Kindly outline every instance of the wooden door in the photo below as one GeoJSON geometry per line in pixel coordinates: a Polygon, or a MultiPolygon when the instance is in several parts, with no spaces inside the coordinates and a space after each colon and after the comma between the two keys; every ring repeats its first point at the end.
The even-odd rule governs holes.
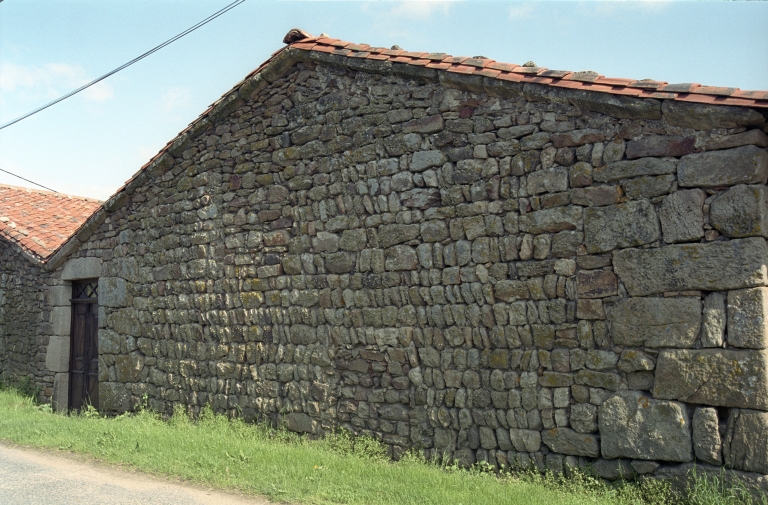
{"type": "Polygon", "coordinates": [[[98,280],[93,280],[73,282],[71,346],[70,358],[69,405],[70,409],[81,410],[87,403],[98,409],[99,402],[98,393],[98,280]]]}

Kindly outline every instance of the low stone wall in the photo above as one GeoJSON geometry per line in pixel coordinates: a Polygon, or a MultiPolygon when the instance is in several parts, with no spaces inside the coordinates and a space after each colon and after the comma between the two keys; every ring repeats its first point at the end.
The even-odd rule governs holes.
{"type": "Polygon", "coordinates": [[[185,404],[194,412],[208,402],[219,412],[285,423],[291,430],[321,435],[340,426],[381,438],[397,454],[409,445],[471,463],[534,465],[556,471],[591,464],[607,479],[630,473],[672,475],[694,462],[737,469],[744,480],[763,486],[768,468],[768,375],[766,371],[766,188],[768,157],[764,115],[753,110],[592,94],[568,95],[543,86],[508,83],[484,87],[448,74],[417,81],[393,74],[379,75],[307,61],[264,70],[265,79],[251,97],[226,99],[227,108],[198,123],[106,207],[110,215],[73,256],[103,260],[100,288],[100,397],[105,411],[127,411],[144,397],[161,413],[185,404]]]}

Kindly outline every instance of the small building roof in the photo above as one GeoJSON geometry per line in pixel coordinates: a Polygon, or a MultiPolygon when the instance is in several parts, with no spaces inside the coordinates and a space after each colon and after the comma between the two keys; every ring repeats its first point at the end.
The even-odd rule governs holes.
{"type": "Polygon", "coordinates": [[[67,241],[102,204],[98,200],[27,188],[4,185],[0,185],[0,235],[19,246],[25,251],[40,259],[48,257],[67,241]]]}

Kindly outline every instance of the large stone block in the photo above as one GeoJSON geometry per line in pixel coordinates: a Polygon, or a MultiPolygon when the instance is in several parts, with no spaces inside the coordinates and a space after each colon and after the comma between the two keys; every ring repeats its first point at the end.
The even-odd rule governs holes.
{"type": "Polygon", "coordinates": [[[51,310],[51,322],[53,334],[59,336],[69,336],[71,332],[71,318],[72,310],[71,306],[64,306],[62,307],[53,307],[51,310]]]}
{"type": "Polygon", "coordinates": [[[732,409],[729,415],[723,449],[725,465],[730,468],[747,471],[768,474],[768,412],[763,412],[746,409],[732,409]]]}
{"type": "Polygon", "coordinates": [[[137,351],[135,351],[128,354],[121,354],[116,356],[115,362],[116,381],[124,383],[138,381],[144,368],[144,358],[143,354],[137,351]]]}
{"type": "Polygon", "coordinates": [[[643,137],[637,140],[632,140],[628,142],[626,149],[626,155],[627,159],[633,159],[643,157],[661,157],[665,156],[674,157],[679,157],[694,152],[695,138],[691,136],[687,137],[677,136],[652,135],[643,137]]]}
{"type": "Polygon", "coordinates": [[[736,238],[752,236],[759,236],[768,237],[768,201],[766,201],[766,187],[761,185],[737,185],[723,193],[712,201],[709,216],[711,225],[726,237],[736,238]]]}
{"type": "Polygon", "coordinates": [[[591,207],[584,210],[585,245],[589,253],[597,253],[609,251],[618,248],[632,247],[653,242],[660,238],[660,231],[658,218],[652,205],[646,200],[628,202],[624,204],[601,207],[591,207]]]}
{"type": "Polygon", "coordinates": [[[108,317],[108,326],[119,334],[135,336],[141,336],[141,324],[134,309],[130,308],[120,309],[110,313],[108,317]]]}
{"type": "Polygon", "coordinates": [[[632,391],[621,391],[605,401],[598,410],[599,428],[601,439],[601,451],[604,458],[610,459],[623,457],[635,459],[686,462],[693,460],[691,428],[686,406],[678,402],[656,400],[640,392],[632,391]]]}
{"type": "Polygon", "coordinates": [[[768,354],[764,351],[741,351],[717,349],[704,349],[700,350],[663,350],[657,358],[653,396],[660,399],[672,399],[692,403],[716,406],[748,408],[768,411],[768,354]]]}
{"type": "Polygon", "coordinates": [[[615,252],[613,258],[614,270],[626,287],[631,296],[643,296],[670,291],[703,290],[710,291],[727,290],[768,285],[768,246],[763,238],[748,238],[702,244],[683,244],[651,249],[628,249],[615,252]]]}
{"type": "Polygon", "coordinates": [[[622,300],[608,310],[608,318],[611,323],[613,343],[617,345],[651,347],[672,347],[685,348],[692,347],[699,334],[701,322],[701,302],[699,298],[689,297],[640,297],[622,300]]]}
{"type": "Polygon", "coordinates": [[[729,291],[727,301],[727,308],[728,318],[727,322],[728,334],[727,340],[729,345],[740,348],[761,349],[768,347],[768,288],[759,287],[749,289],[729,291]]]}
{"type": "Polygon", "coordinates": [[[693,443],[695,455],[698,460],[715,465],[722,465],[722,443],[720,435],[718,418],[716,409],[711,407],[700,407],[695,410],[692,421],[693,443]]]}
{"type": "Polygon", "coordinates": [[[612,163],[599,167],[593,168],[593,180],[599,182],[608,182],[631,178],[635,177],[674,174],[676,170],[677,165],[675,161],[655,158],[641,158],[634,160],[625,160],[612,163]]]}
{"type": "Polygon", "coordinates": [[[98,297],[99,305],[107,307],[123,307],[129,304],[130,300],[125,279],[117,277],[100,277],[98,284],[98,297]]]}
{"type": "Polygon", "coordinates": [[[312,419],[306,413],[294,413],[296,412],[285,415],[283,419],[283,423],[286,429],[290,431],[302,433],[313,433],[313,426],[312,419]]]}
{"type": "Polygon", "coordinates": [[[741,126],[758,126],[765,123],[765,118],[757,111],[744,107],[740,107],[720,105],[691,103],[669,100],[665,100],[662,105],[663,118],[671,125],[702,130],[717,128],[735,128],[741,126]]]}
{"type": "Polygon", "coordinates": [[[130,406],[130,394],[127,385],[113,382],[101,382],[99,385],[99,409],[104,412],[111,413],[122,413],[127,411],[130,406]]]}
{"type": "Polygon", "coordinates": [[[54,377],[52,400],[52,406],[55,411],[60,412],[66,412],[69,407],[69,375],[68,371],[63,373],[56,373],[54,377]]]}
{"type": "Polygon", "coordinates": [[[703,347],[722,347],[725,338],[726,318],[726,311],[725,296],[719,293],[714,292],[709,294],[705,300],[702,318],[701,341],[703,347]]]}
{"type": "Polygon", "coordinates": [[[49,291],[49,299],[51,306],[61,306],[70,307],[71,304],[70,300],[72,296],[72,285],[61,285],[59,286],[52,286],[49,291]]]}
{"type": "Polygon", "coordinates": [[[70,337],[58,336],[51,336],[46,351],[46,369],[52,372],[65,372],[69,371],[70,352],[70,337]]]}
{"type": "Polygon", "coordinates": [[[599,444],[599,438],[593,435],[580,433],[568,428],[561,427],[543,431],[542,436],[543,443],[548,446],[550,450],[557,453],[577,456],[598,457],[600,453],[599,444]]]}
{"type": "Polygon", "coordinates": [[[418,266],[418,258],[415,249],[409,246],[403,245],[397,245],[386,250],[385,257],[385,266],[386,270],[394,271],[407,270],[415,270],[418,266]]]}
{"type": "Polygon", "coordinates": [[[704,224],[703,205],[706,198],[705,192],[700,189],[678,191],[666,197],[663,201],[659,211],[664,241],[669,243],[697,241],[704,237],[704,224]]]}
{"type": "Polygon", "coordinates": [[[527,452],[529,453],[538,451],[541,446],[541,434],[538,430],[518,429],[510,429],[510,435],[511,441],[515,448],[519,452],[527,452]]]}
{"type": "Polygon", "coordinates": [[[678,165],[678,182],[681,187],[709,187],[730,186],[738,184],[764,184],[768,178],[768,152],[755,146],[745,146],[732,149],[692,154],[682,157],[678,165]]]}
{"type": "Polygon", "coordinates": [[[519,228],[522,232],[535,234],[546,233],[554,233],[569,230],[580,230],[583,228],[582,217],[582,208],[574,206],[565,206],[528,213],[520,217],[519,222],[519,228]]]}
{"type": "Polygon", "coordinates": [[[67,261],[62,270],[61,279],[67,281],[72,280],[97,278],[101,276],[101,272],[102,262],[100,258],[92,257],[87,257],[85,258],[74,258],[67,261]]]}
{"type": "Polygon", "coordinates": [[[568,169],[564,167],[556,167],[548,169],[536,171],[527,176],[527,188],[528,194],[533,195],[544,193],[552,193],[566,191],[568,190],[568,169]]]}

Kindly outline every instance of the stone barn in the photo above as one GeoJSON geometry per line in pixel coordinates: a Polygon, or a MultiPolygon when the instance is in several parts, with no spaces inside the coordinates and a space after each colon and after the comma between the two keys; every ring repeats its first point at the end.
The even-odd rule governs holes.
{"type": "MultiPolygon", "coordinates": [[[[42,398],[64,411],[90,402],[106,413],[124,412],[143,401],[165,415],[181,404],[196,412],[207,403],[220,413],[277,423],[317,436],[340,427],[379,438],[397,455],[406,447],[420,447],[429,455],[448,455],[464,463],[519,464],[557,471],[590,464],[605,478],[637,474],[678,475],[696,463],[701,471],[731,468],[750,486],[765,488],[768,471],[768,194],[768,92],[606,77],[590,71],[571,72],[464,57],[372,47],[291,30],[282,49],[233,88],[170,143],[104,204],[79,199],[67,230],[46,246],[1,216],[3,258],[0,288],[0,369],[7,376],[32,376],[42,398]]],[[[44,211],[28,218],[42,227],[49,224],[44,211]]],[[[36,197],[53,203],[62,197],[35,192],[36,197]]]]}

